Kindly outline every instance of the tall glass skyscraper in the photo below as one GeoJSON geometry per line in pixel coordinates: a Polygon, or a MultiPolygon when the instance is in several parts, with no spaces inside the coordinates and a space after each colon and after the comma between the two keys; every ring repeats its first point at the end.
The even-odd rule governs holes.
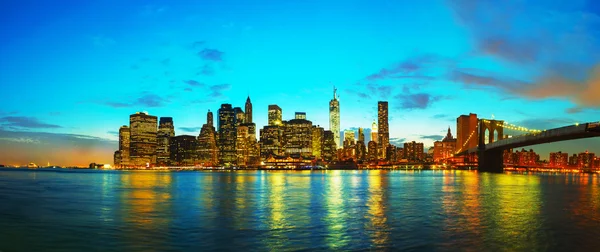
{"type": "Polygon", "coordinates": [[[236,116],[235,111],[230,104],[222,104],[220,109],[218,111],[218,137],[219,159],[220,164],[235,164],[237,151],[236,148],[236,116]]]}
{"type": "Polygon", "coordinates": [[[156,152],[157,156],[157,165],[169,165],[170,153],[170,139],[175,136],[173,120],[172,117],[160,117],[159,122],[159,126],[157,136],[157,148],[156,152]]]}
{"type": "Polygon", "coordinates": [[[337,94],[337,90],[334,86],[334,95],[332,100],[330,101],[329,106],[329,127],[332,132],[334,136],[334,140],[338,148],[340,148],[341,144],[340,139],[340,107],[338,98],[337,94]]]}
{"type": "Polygon", "coordinates": [[[130,115],[130,164],[134,166],[153,166],[156,162],[157,132],[157,117],[149,115],[143,112],[138,112],[135,114],[130,115]]]}
{"type": "Polygon", "coordinates": [[[388,101],[379,101],[378,104],[378,145],[380,150],[379,155],[381,159],[386,159],[386,149],[389,144],[389,133],[388,110],[388,101]]]}

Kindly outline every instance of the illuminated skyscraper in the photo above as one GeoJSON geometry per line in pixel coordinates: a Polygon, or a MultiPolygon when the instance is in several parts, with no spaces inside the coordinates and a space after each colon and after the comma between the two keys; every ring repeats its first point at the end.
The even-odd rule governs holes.
{"type": "Polygon", "coordinates": [[[324,160],[327,161],[333,161],[337,160],[337,145],[335,142],[334,138],[334,134],[333,132],[329,130],[324,130],[323,134],[322,155],[324,160]]]}
{"type": "Polygon", "coordinates": [[[339,98],[337,95],[337,90],[334,86],[334,92],[333,99],[330,101],[329,106],[329,124],[330,130],[334,135],[334,141],[335,141],[338,149],[341,145],[340,138],[340,109],[339,98]]]}
{"type": "Polygon", "coordinates": [[[308,157],[312,156],[312,122],[308,120],[304,119],[295,119],[284,122],[284,136],[283,134],[284,149],[286,154],[299,154],[303,157],[308,157]]]}
{"type": "Polygon", "coordinates": [[[264,126],[260,131],[260,156],[262,160],[266,159],[272,156],[279,156],[283,155],[284,150],[283,149],[283,126],[264,126]]]}
{"type": "Polygon", "coordinates": [[[235,123],[236,127],[245,122],[245,114],[241,108],[240,107],[236,107],[234,108],[235,118],[235,123]]]}
{"type": "Polygon", "coordinates": [[[197,156],[197,146],[198,142],[195,136],[187,135],[181,135],[179,136],[175,136],[170,138],[169,149],[170,160],[172,165],[179,166],[194,166],[197,156]]]}
{"type": "Polygon", "coordinates": [[[351,146],[355,144],[355,132],[352,130],[345,130],[344,133],[344,139],[343,144],[344,148],[351,146]]]}
{"type": "Polygon", "coordinates": [[[371,141],[377,142],[378,140],[378,127],[376,122],[374,121],[373,120],[371,131],[371,141]]]}
{"type": "Polygon", "coordinates": [[[312,154],[315,158],[319,159],[322,157],[322,153],[323,139],[324,129],[321,127],[317,126],[313,126],[312,131],[312,154]]]}
{"type": "Polygon", "coordinates": [[[144,112],[138,112],[135,114],[130,115],[130,165],[135,166],[153,166],[156,162],[157,134],[157,117],[149,115],[144,112]]]}
{"type": "Polygon", "coordinates": [[[379,152],[379,157],[382,159],[386,159],[387,147],[389,143],[389,133],[388,110],[388,101],[379,101],[378,104],[378,145],[380,149],[379,152]]]}
{"type": "Polygon", "coordinates": [[[218,165],[218,150],[216,140],[216,131],[213,125],[213,113],[209,110],[207,114],[207,123],[203,125],[198,138],[198,151],[197,160],[200,165],[207,166],[214,166],[218,165]]]}
{"type": "Polygon", "coordinates": [[[306,113],[304,112],[296,112],[295,115],[295,119],[302,119],[306,120],[306,113]]]}
{"type": "Polygon", "coordinates": [[[363,128],[359,128],[358,133],[358,140],[356,144],[356,156],[358,161],[361,161],[366,160],[367,156],[367,150],[365,142],[365,137],[363,128]]]}
{"type": "Polygon", "coordinates": [[[237,154],[236,145],[236,115],[234,110],[230,104],[222,104],[220,109],[218,111],[219,118],[218,119],[218,137],[219,159],[219,163],[223,165],[230,164],[235,164],[236,160],[236,152],[237,154]]]}
{"type": "Polygon", "coordinates": [[[271,126],[278,126],[282,125],[282,109],[277,105],[269,105],[268,108],[268,125],[271,126]]]}
{"type": "Polygon", "coordinates": [[[368,144],[368,160],[371,161],[377,161],[378,159],[378,152],[377,143],[374,141],[370,141],[368,144]]]}
{"type": "Polygon", "coordinates": [[[424,159],[424,147],[423,143],[418,143],[414,141],[411,142],[405,143],[404,144],[404,158],[405,158],[409,161],[423,161],[424,159]]]}
{"type": "Polygon", "coordinates": [[[248,163],[250,154],[250,150],[253,146],[250,145],[252,144],[249,140],[249,127],[243,124],[238,126],[237,125],[236,148],[236,154],[237,160],[236,162],[238,166],[246,166],[248,163]]]}
{"type": "Polygon", "coordinates": [[[157,164],[162,166],[169,165],[170,154],[170,146],[169,142],[171,138],[175,136],[173,121],[171,117],[160,117],[159,122],[159,126],[157,136],[157,152],[156,150],[157,158],[157,164]]]}
{"type": "Polygon", "coordinates": [[[119,140],[120,162],[120,167],[125,167],[129,165],[130,159],[130,128],[125,125],[119,128],[119,140]]]}
{"type": "Polygon", "coordinates": [[[478,146],[478,134],[477,130],[478,124],[478,119],[476,114],[471,113],[468,115],[462,115],[457,118],[457,134],[456,149],[457,151],[461,150],[466,150],[478,146]]]}
{"type": "Polygon", "coordinates": [[[252,105],[249,95],[245,103],[245,123],[253,123],[252,106],[252,105]]]}

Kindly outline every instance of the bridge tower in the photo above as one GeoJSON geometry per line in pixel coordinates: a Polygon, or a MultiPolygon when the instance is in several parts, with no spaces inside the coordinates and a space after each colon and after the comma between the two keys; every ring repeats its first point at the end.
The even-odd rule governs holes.
{"type": "Polygon", "coordinates": [[[498,120],[493,120],[481,119],[478,126],[479,130],[479,139],[477,155],[478,153],[478,170],[486,172],[503,172],[503,150],[486,150],[485,145],[496,141],[504,139],[503,131],[503,127],[504,121],[498,120]],[[486,144],[486,129],[487,131],[489,141],[486,144]]]}

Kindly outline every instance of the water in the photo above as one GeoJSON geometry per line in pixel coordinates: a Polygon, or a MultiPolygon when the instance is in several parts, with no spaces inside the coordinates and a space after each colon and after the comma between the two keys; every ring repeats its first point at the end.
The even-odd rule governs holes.
{"type": "Polygon", "coordinates": [[[193,172],[43,171],[0,169],[0,250],[4,252],[15,251],[181,251],[242,250],[253,251],[323,250],[528,251],[597,251],[600,246],[600,182],[598,175],[575,174],[489,174],[465,171],[361,171],[277,172],[254,171],[242,172],[193,172]]]}

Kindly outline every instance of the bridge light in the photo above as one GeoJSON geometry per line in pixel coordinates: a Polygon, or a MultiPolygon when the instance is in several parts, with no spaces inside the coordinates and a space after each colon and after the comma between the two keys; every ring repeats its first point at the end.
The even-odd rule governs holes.
{"type": "Polygon", "coordinates": [[[576,124],[575,122],[575,126],[579,126],[579,125],[578,121],[576,124]]]}

